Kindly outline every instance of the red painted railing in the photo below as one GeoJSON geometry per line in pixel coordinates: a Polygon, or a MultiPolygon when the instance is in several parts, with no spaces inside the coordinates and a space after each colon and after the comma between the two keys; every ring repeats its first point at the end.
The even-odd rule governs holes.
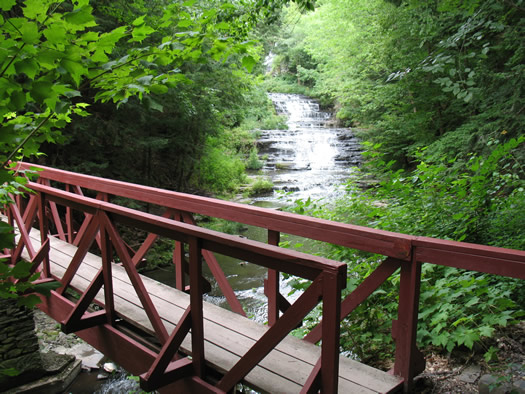
{"type": "MultiPolygon", "coordinates": [[[[143,376],[145,382],[161,384],[182,376],[192,375],[202,380],[205,360],[202,341],[202,298],[203,286],[200,259],[204,257],[233,310],[243,315],[242,309],[212,253],[216,252],[241,258],[269,268],[265,289],[268,300],[270,335],[265,335],[217,385],[222,390],[228,390],[262,359],[280,339],[296,326],[317,303],[320,298],[324,299],[323,322],[304,339],[314,343],[322,340],[323,353],[304,390],[322,387],[324,392],[333,392],[337,384],[339,321],[350,313],[397,270],[401,269],[398,319],[393,322],[392,333],[397,345],[393,373],[402,377],[406,392],[411,387],[413,377],[424,369],[424,361],[415,345],[421,268],[423,262],[518,278],[525,279],[525,252],[393,233],[208,198],[163,190],[42,167],[38,183],[28,185],[36,192],[26,204],[20,199],[10,209],[10,220],[20,228],[20,241],[12,253],[13,262],[18,260],[24,247],[37,266],[41,260],[44,277],[51,277],[45,250],[50,222],[57,237],[79,247],[57,294],[64,293],[89,247],[96,240],[102,252],[103,268],[77,303],[61,300],[50,306],[63,318],[66,329],[73,331],[103,324],[106,334],[128,346],[129,342],[110,327],[115,318],[110,295],[106,295],[105,311],[86,314],[87,306],[101,287],[111,288],[111,248],[115,249],[139,295],[157,336],[164,346],[159,355],[143,350],[143,355],[152,365],[148,373],[143,376]],[[170,336],[164,329],[141,283],[136,268],[159,235],[173,239],[175,243],[173,260],[176,268],[177,287],[182,290],[187,289],[184,279],[185,266],[189,267],[191,304],[176,330],[170,336]],[[342,264],[276,247],[282,232],[384,255],[387,259],[340,303],[346,267],[342,264]],[[268,229],[268,246],[259,243],[194,227],[193,214],[211,216],[268,229]],[[291,306],[279,292],[279,271],[314,280],[309,289],[291,306]],[[114,223],[122,223],[150,233],[136,252],[124,243],[114,223]],[[112,195],[151,204],[164,212],[158,215],[140,212],[110,203],[112,195]],[[191,361],[186,359],[170,362],[178,346],[191,327],[195,355],[191,361]],[[43,249],[35,252],[29,244],[27,230],[38,216],[43,249]],[[84,220],[75,226],[73,210],[83,212],[84,220]],[[190,244],[189,265],[185,262],[182,244],[190,244]],[[94,199],[82,195],[88,190],[97,194],[94,199]],[[69,311],[69,315],[56,311],[59,306],[69,311]]],[[[31,166],[21,162],[20,169],[27,169],[31,166]]]]}

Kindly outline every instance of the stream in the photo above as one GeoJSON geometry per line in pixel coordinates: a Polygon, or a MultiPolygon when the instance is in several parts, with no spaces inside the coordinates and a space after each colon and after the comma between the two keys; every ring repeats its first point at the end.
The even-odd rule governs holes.
{"type": "MultiPolygon", "coordinates": [[[[269,94],[278,114],[286,116],[288,130],[261,130],[257,143],[260,157],[265,159],[265,165],[257,175],[269,178],[275,186],[272,193],[250,199],[249,204],[273,209],[277,209],[291,204],[294,200],[321,199],[327,203],[344,193],[341,184],[352,175],[353,168],[360,163],[360,154],[359,143],[352,133],[351,129],[335,127],[332,116],[329,112],[323,111],[315,100],[300,95],[274,93],[269,94]]],[[[263,290],[266,268],[220,255],[216,255],[218,261],[248,316],[258,322],[265,323],[267,319],[266,297],[263,290]]],[[[81,394],[94,392],[99,394],[129,392],[136,392],[139,388],[136,381],[130,379],[124,371],[111,376],[108,380],[99,381],[97,371],[89,373],[81,373],[66,392],[81,394]]],[[[206,264],[203,264],[203,272],[212,285],[212,291],[205,296],[205,300],[229,309],[223,296],[206,264]]],[[[175,278],[174,267],[156,269],[145,274],[150,277],[175,288],[175,278]]],[[[267,234],[265,229],[246,226],[240,235],[250,239],[266,242],[267,234]]],[[[281,293],[292,302],[300,294],[288,295],[291,289],[283,279],[281,285],[281,293]]],[[[308,240],[289,237],[285,241],[304,243],[308,250],[308,240]]]]}
{"type": "Polygon", "coordinates": [[[317,101],[304,96],[293,94],[272,93],[268,94],[275,106],[277,113],[287,117],[288,130],[261,130],[258,142],[260,156],[267,156],[266,164],[263,170],[263,174],[269,177],[277,189],[271,197],[255,198],[254,202],[265,201],[275,203],[279,196],[279,191],[288,192],[288,197],[292,199],[317,199],[332,200],[342,193],[340,186],[350,175],[352,168],[359,164],[361,156],[359,143],[349,128],[340,128],[336,127],[331,113],[321,110],[317,101]]]}
{"type": "MultiPolygon", "coordinates": [[[[317,101],[304,96],[293,94],[272,93],[268,95],[273,102],[277,113],[287,117],[288,130],[261,130],[257,143],[260,157],[265,159],[265,165],[257,175],[269,178],[275,186],[273,193],[252,198],[250,204],[273,209],[281,208],[298,199],[322,199],[326,201],[333,200],[343,193],[342,183],[351,175],[353,168],[360,163],[360,145],[350,129],[336,127],[331,113],[321,110],[317,101]]],[[[226,276],[249,317],[261,323],[267,320],[266,299],[263,289],[263,282],[266,275],[266,268],[217,254],[218,260],[226,276]]],[[[203,269],[204,274],[212,284],[212,291],[205,296],[206,301],[228,308],[227,304],[205,263],[203,269]]],[[[174,287],[175,283],[174,269],[170,267],[147,273],[147,276],[174,287]]],[[[265,229],[246,226],[240,235],[250,239],[266,242],[267,233],[265,229]]],[[[281,293],[286,296],[291,290],[285,281],[281,281],[281,293]]],[[[307,244],[304,240],[295,240],[290,236],[285,239],[291,242],[299,242],[307,244]]]]}

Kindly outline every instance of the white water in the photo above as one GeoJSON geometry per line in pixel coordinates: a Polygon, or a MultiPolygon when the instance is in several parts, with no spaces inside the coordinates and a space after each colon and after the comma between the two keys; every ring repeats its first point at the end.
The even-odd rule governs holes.
{"type": "MultiPolygon", "coordinates": [[[[285,204],[281,199],[282,191],[288,191],[286,198],[293,199],[334,199],[341,191],[340,185],[352,174],[352,167],[358,165],[360,157],[359,144],[350,129],[334,127],[330,113],[320,110],[317,102],[304,96],[274,93],[269,95],[276,107],[277,112],[287,116],[288,130],[263,130],[258,141],[260,155],[269,155],[262,172],[273,181],[277,189],[272,195],[258,197],[253,200],[253,204],[276,208],[285,204]]],[[[267,299],[264,294],[263,285],[267,270],[263,267],[234,259],[226,256],[216,255],[223,271],[248,315],[255,320],[262,323],[267,321],[267,299]]],[[[205,264],[204,273],[212,285],[212,291],[204,297],[206,301],[228,308],[227,303],[211,274],[205,264]]],[[[148,276],[174,287],[175,278],[173,267],[148,273],[148,276]]],[[[265,242],[267,235],[266,230],[250,226],[242,235],[250,239],[265,242]]],[[[300,294],[289,297],[288,293],[293,289],[282,279],[280,291],[292,301],[300,294]]],[[[305,243],[297,238],[287,237],[293,246],[297,242],[305,243]]]]}
{"type": "Polygon", "coordinates": [[[263,130],[258,141],[260,155],[267,156],[266,164],[262,172],[271,179],[277,192],[273,195],[255,199],[256,201],[273,200],[279,195],[278,190],[290,192],[290,198],[334,199],[341,191],[340,185],[351,175],[353,167],[358,165],[360,161],[360,150],[358,141],[353,135],[351,129],[335,127],[331,113],[321,110],[318,103],[314,100],[301,95],[274,93],[269,95],[275,106],[277,113],[287,117],[288,130],[263,130]]]}
{"type": "MultiPolygon", "coordinates": [[[[321,110],[315,100],[299,95],[273,93],[269,95],[275,106],[277,113],[286,116],[288,130],[262,130],[258,143],[260,156],[267,155],[267,160],[262,171],[264,176],[269,177],[277,189],[270,195],[253,198],[253,204],[268,207],[278,207],[284,205],[283,192],[286,192],[285,200],[312,199],[332,200],[343,192],[342,184],[351,174],[360,161],[360,148],[357,140],[352,133],[351,129],[335,127],[331,113],[321,110]]],[[[222,256],[218,256],[222,268],[237,296],[249,316],[256,321],[263,323],[267,321],[267,299],[264,293],[263,282],[266,275],[266,268],[222,256]]],[[[266,242],[267,235],[265,229],[251,228],[241,235],[251,239],[266,242]]],[[[226,307],[226,301],[216,286],[207,297],[207,301],[226,307]]],[[[282,279],[279,290],[292,302],[299,296],[299,292],[288,296],[292,288],[282,279]]],[[[305,240],[289,236],[286,240],[292,244],[305,242],[305,240]]]]}

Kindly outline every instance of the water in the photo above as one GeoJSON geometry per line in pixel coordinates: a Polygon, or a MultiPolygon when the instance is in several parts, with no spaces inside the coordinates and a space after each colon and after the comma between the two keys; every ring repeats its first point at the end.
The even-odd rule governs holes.
{"type": "Polygon", "coordinates": [[[276,201],[283,192],[287,192],[289,199],[306,198],[332,200],[342,193],[341,184],[349,177],[353,170],[360,162],[360,145],[350,129],[335,127],[331,113],[321,110],[317,101],[301,95],[276,93],[268,95],[274,103],[277,113],[287,116],[288,130],[263,130],[258,140],[259,154],[267,158],[262,174],[271,179],[275,186],[274,195],[255,198],[255,202],[264,201],[276,201]]]}
{"type": "Polygon", "coordinates": [[[138,381],[132,378],[129,374],[124,371],[117,372],[111,375],[106,379],[99,379],[100,371],[88,372],[82,371],[75,379],[71,385],[66,388],[65,393],[72,394],[113,394],[134,393],[138,393],[142,392],[139,385],[138,381]]]}
{"type": "MultiPolygon", "coordinates": [[[[269,208],[278,208],[290,202],[285,200],[308,199],[322,199],[326,201],[333,200],[345,190],[340,186],[352,173],[360,161],[359,143],[352,133],[351,129],[335,127],[331,113],[321,110],[318,103],[314,100],[300,95],[273,93],[269,95],[275,106],[278,113],[287,116],[288,130],[262,130],[257,142],[260,156],[267,156],[261,175],[270,179],[276,185],[273,194],[253,198],[252,204],[269,208]]],[[[267,319],[266,297],[263,288],[266,268],[225,256],[217,255],[217,260],[249,317],[263,324],[267,319]]],[[[204,297],[206,301],[228,308],[227,303],[205,263],[203,270],[205,276],[212,284],[212,291],[204,297]]],[[[174,287],[175,283],[174,267],[168,267],[146,274],[152,278],[174,287]]],[[[249,226],[240,235],[250,239],[266,242],[267,234],[264,229],[249,226]]],[[[299,294],[288,295],[292,289],[285,281],[281,281],[281,292],[292,302],[299,294]]],[[[292,244],[303,243],[307,249],[312,245],[303,239],[288,236],[284,239],[292,244]]]]}

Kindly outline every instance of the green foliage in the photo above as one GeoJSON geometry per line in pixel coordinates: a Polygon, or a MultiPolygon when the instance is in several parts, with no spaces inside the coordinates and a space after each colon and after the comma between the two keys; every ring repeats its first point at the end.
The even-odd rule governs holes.
{"type": "Polygon", "coordinates": [[[233,152],[229,151],[228,147],[223,145],[218,138],[209,137],[206,142],[204,154],[198,165],[198,173],[196,183],[208,191],[220,194],[230,192],[236,190],[237,186],[244,181],[244,172],[245,168],[241,157],[233,152]]]}
{"type": "MultiPolygon", "coordinates": [[[[504,143],[494,142],[495,147],[488,157],[472,155],[465,164],[455,159],[444,158],[434,163],[424,160],[424,150],[418,153],[419,162],[413,171],[406,173],[402,170],[392,170],[393,161],[386,163],[380,156],[374,158],[373,163],[385,176],[374,194],[368,196],[369,200],[385,201],[385,204],[371,207],[368,217],[373,220],[373,225],[388,230],[464,241],[478,242],[505,247],[512,245],[520,249],[525,248],[525,236],[517,233],[515,238],[504,239],[502,235],[496,236],[496,228],[503,228],[499,217],[509,206],[522,205],[525,173],[524,169],[518,160],[519,151],[523,148],[524,136],[504,143]],[[491,231],[497,239],[490,239],[484,232],[491,231]],[[492,227],[492,220],[496,225],[492,227]]],[[[518,213],[514,218],[518,224],[524,220],[523,215],[518,213]]],[[[512,233],[514,228],[506,231],[512,233]]]]}
{"type": "MultiPolygon", "coordinates": [[[[189,82],[189,77],[199,78],[201,74],[194,72],[206,64],[223,64],[231,58],[226,72],[213,74],[222,76],[242,74],[240,63],[251,69],[258,56],[252,42],[243,39],[238,33],[239,25],[235,20],[225,18],[233,12],[230,8],[212,4],[206,7],[192,2],[181,4],[158,1],[149,14],[136,17],[136,13],[123,10],[148,10],[142,1],[108,4],[96,0],[91,6],[88,0],[56,3],[51,1],[37,2],[29,0],[19,3],[7,3],[3,6],[0,33],[3,39],[0,49],[0,83],[2,93],[0,97],[2,132],[0,139],[0,160],[4,164],[11,159],[37,155],[41,143],[64,142],[58,130],[67,126],[75,116],[86,116],[88,105],[96,111],[95,102],[123,105],[133,97],[139,97],[149,111],[162,111],[163,106],[157,96],[189,82]],[[105,26],[97,24],[100,19],[105,26]]],[[[208,91],[199,95],[207,98],[210,106],[223,98],[209,84],[208,91]]],[[[188,102],[183,109],[190,113],[192,109],[188,102]]],[[[107,113],[115,108],[101,105],[107,113]]],[[[180,95],[191,101],[190,94],[180,95]]]]}
{"type": "MultiPolygon", "coordinates": [[[[18,306],[24,306],[28,308],[32,308],[41,302],[40,298],[35,293],[45,295],[49,295],[51,290],[59,288],[61,284],[55,281],[36,284],[30,283],[41,277],[39,272],[32,274],[30,273],[31,263],[24,261],[19,261],[16,265],[12,266],[8,265],[5,258],[0,263],[0,298],[7,299],[15,299],[18,306]],[[14,284],[11,280],[22,280],[14,284]]],[[[2,238],[2,246],[5,247],[12,245],[12,243],[4,242],[6,238],[2,238]]],[[[4,222],[0,222],[0,227],[4,228],[8,226],[4,222]]]]}
{"type": "Polygon", "coordinates": [[[274,186],[272,182],[268,179],[260,177],[258,177],[249,185],[248,192],[248,196],[255,196],[263,194],[265,194],[273,192],[273,188],[274,186]]]}
{"type": "MultiPolygon", "coordinates": [[[[306,200],[302,198],[294,199],[291,208],[291,210],[295,213],[303,215],[305,214],[310,215],[314,215],[318,212],[323,208],[319,201],[312,200],[309,196],[306,200]]],[[[289,192],[279,197],[283,199],[287,198],[292,192],[289,192]]]]}
{"type": "Polygon", "coordinates": [[[282,93],[297,94],[301,94],[309,96],[313,96],[314,94],[310,88],[302,85],[298,85],[295,80],[290,80],[290,78],[282,77],[273,77],[265,79],[264,86],[267,91],[272,92],[282,93]]]}
{"type": "Polygon", "coordinates": [[[0,221],[0,246],[2,249],[5,248],[9,248],[14,242],[14,232],[12,227],[5,222],[4,221],[0,221]]]}
{"type": "Polygon", "coordinates": [[[239,127],[247,132],[251,132],[259,130],[283,130],[287,129],[286,121],[286,117],[281,115],[277,115],[273,103],[269,98],[267,94],[267,90],[264,87],[264,83],[257,79],[254,84],[251,84],[248,91],[243,93],[245,100],[245,104],[242,108],[242,118],[239,127]]]}
{"type": "Polygon", "coordinates": [[[276,115],[274,112],[264,119],[258,124],[258,128],[264,130],[287,130],[288,126],[286,122],[286,116],[282,115],[276,115]]]}
{"type": "MultiPolygon", "coordinates": [[[[0,204],[11,204],[13,196],[25,193],[30,191],[25,185],[27,184],[28,180],[32,180],[36,176],[36,172],[32,170],[17,171],[14,164],[10,164],[0,169],[0,182],[2,183],[2,187],[0,187],[0,204]]],[[[2,242],[1,235],[4,231],[4,229],[0,227],[0,242],[2,242]]]]}
{"type": "Polygon", "coordinates": [[[18,376],[20,373],[17,369],[13,368],[3,368],[1,369],[0,370],[0,375],[3,375],[11,377],[18,376]]]}
{"type": "Polygon", "coordinates": [[[218,218],[208,217],[195,217],[199,225],[208,229],[228,234],[236,235],[240,234],[247,229],[243,224],[236,222],[218,218]]]}
{"type": "Polygon", "coordinates": [[[264,165],[263,161],[260,160],[258,156],[258,151],[256,147],[253,147],[250,153],[246,163],[246,168],[250,170],[257,170],[261,169],[264,165]]]}
{"type": "MultiPolygon", "coordinates": [[[[331,208],[309,200],[298,200],[293,208],[295,212],[397,232],[473,242],[525,250],[525,237],[523,233],[525,218],[524,168],[519,160],[519,155],[525,144],[525,136],[504,142],[492,141],[493,151],[487,157],[472,154],[467,162],[443,158],[435,162],[428,161],[425,148],[418,153],[419,160],[412,172],[394,169],[394,161],[385,161],[378,144],[366,143],[368,162],[378,180],[374,187],[361,191],[354,180],[347,183],[347,195],[331,208]]],[[[494,350],[485,344],[498,328],[515,322],[524,316],[525,285],[523,281],[440,266],[423,264],[418,329],[418,342],[424,346],[438,347],[449,352],[462,345],[470,349],[477,343],[484,347],[488,359],[494,358],[494,350]]],[[[390,337],[391,321],[397,318],[399,274],[394,274],[343,322],[341,345],[363,360],[373,362],[392,355],[393,345],[390,337]]],[[[345,248],[331,245],[322,253],[330,258],[348,262],[348,279],[346,292],[352,291],[378,264],[380,258],[345,248]]],[[[315,313],[307,319],[309,328],[319,320],[315,313]]],[[[299,290],[308,284],[301,282],[291,282],[299,290]]]]}
{"type": "Polygon", "coordinates": [[[444,348],[450,352],[457,346],[463,345],[472,350],[474,344],[485,338],[491,337],[497,327],[503,327],[524,315],[512,294],[520,286],[517,282],[504,279],[497,279],[491,275],[479,274],[469,271],[463,271],[447,267],[436,267],[426,264],[420,302],[425,306],[420,312],[419,317],[421,323],[418,332],[418,341],[426,346],[430,344],[444,348]]]}

